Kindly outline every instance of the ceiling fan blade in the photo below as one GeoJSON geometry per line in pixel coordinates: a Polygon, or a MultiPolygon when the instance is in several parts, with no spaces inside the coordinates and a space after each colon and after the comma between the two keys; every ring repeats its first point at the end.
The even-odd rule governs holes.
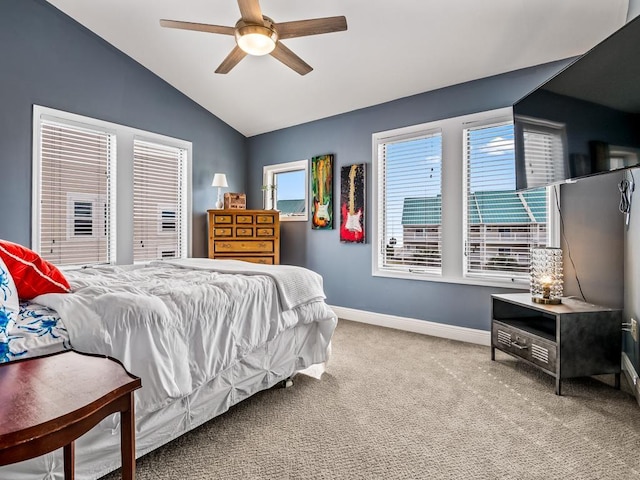
{"type": "Polygon", "coordinates": [[[160,24],[162,27],[197,31],[229,35],[234,35],[235,31],[233,27],[196,23],[161,19],[160,24]]]}
{"type": "Polygon", "coordinates": [[[237,46],[230,52],[230,53],[223,61],[216,70],[215,73],[222,74],[226,74],[240,62],[247,54],[237,46]]]}
{"type": "Polygon", "coordinates": [[[285,22],[276,24],[276,28],[280,39],[292,38],[313,35],[342,31],[348,30],[345,16],[336,16],[330,17],[297,21],[285,22]]]}
{"type": "Polygon", "coordinates": [[[294,53],[283,44],[278,41],[275,48],[271,53],[272,56],[301,75],[305,75],[314,69],[310,66],[294,53]]]}
{"type": "Polygon", "coordinates": [[[263,25],[263,18],[260,6],[258,0],[238,0],[238,3],[242,18],[245,22],[253,24],[263,25]]]}

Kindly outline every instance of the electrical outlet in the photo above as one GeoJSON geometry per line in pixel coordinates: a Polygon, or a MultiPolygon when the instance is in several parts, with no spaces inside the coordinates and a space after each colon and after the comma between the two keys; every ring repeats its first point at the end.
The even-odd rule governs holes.
{"type": "Polygon", "coordinates": [[[632,318],[631,319],[630,321],[631,325],[631,335],[636,343],[637,341],[638,343],[638,323],[636,319],[632,318]]]}

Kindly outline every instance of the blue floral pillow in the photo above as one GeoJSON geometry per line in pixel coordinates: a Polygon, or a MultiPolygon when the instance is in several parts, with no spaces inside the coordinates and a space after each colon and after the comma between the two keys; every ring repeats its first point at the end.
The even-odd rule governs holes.
{"type": "Polygon", "coordinates": [[[0,338],[6,338],[13,325],[16,322],[19,311],[19,300],[16,287],[7,267],[0,257],[0,338]]]}
{"type": "Polygon", "coordinates": [[[0,363],[7,362],[18,356],[11,344],[17,338],[13,333],[19,312],[19,300],[17,290],[14,282],[5,263],[0,257],[0,363]]]}

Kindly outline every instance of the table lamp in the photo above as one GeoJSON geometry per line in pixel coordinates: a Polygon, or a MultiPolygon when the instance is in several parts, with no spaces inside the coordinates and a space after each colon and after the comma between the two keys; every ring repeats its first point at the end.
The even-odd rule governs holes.
{"type": "Polygon", "coordinates": [[[221,191],[221,187],[228,187],[226,175],[221,173],[215,173],[211,186],[218,187],[217,201],[215,205],[215,209],[223,209],[223,203],[221,191]]]}
{"type": "Polygon", "coordinates": [[[533,302],[543,304],[560,304],[563,291],[563,273],[562,250],[559,248],[533,248],[531,254],[531,294],[533,302]]]}

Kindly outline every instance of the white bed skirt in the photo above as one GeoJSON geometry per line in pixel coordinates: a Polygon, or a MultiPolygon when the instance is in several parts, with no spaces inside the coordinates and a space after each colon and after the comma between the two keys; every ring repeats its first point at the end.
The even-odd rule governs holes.
{"type": "MultiPolygon", "coordinates": [[[[283,331],[271,341],[254,350],[239,361],[190,394],[168,405],[164,408],[141,417],[136,416],[136,458],[143,455],[193,429],[216,416],[222,414],[235,404],[259,391],[267,389],[297,372],[308,373],[318,379],[329,356],[331,338],[338,319],[334,318],[297,326],[283,331]]],[[[118,413],[107,418],[76,441],[76,480],[95,480],[120,467],[120,419],[118,413]]],[[[0,480],[64,480],[62,449],[27,461],[0,468],[0,480]]]]}

